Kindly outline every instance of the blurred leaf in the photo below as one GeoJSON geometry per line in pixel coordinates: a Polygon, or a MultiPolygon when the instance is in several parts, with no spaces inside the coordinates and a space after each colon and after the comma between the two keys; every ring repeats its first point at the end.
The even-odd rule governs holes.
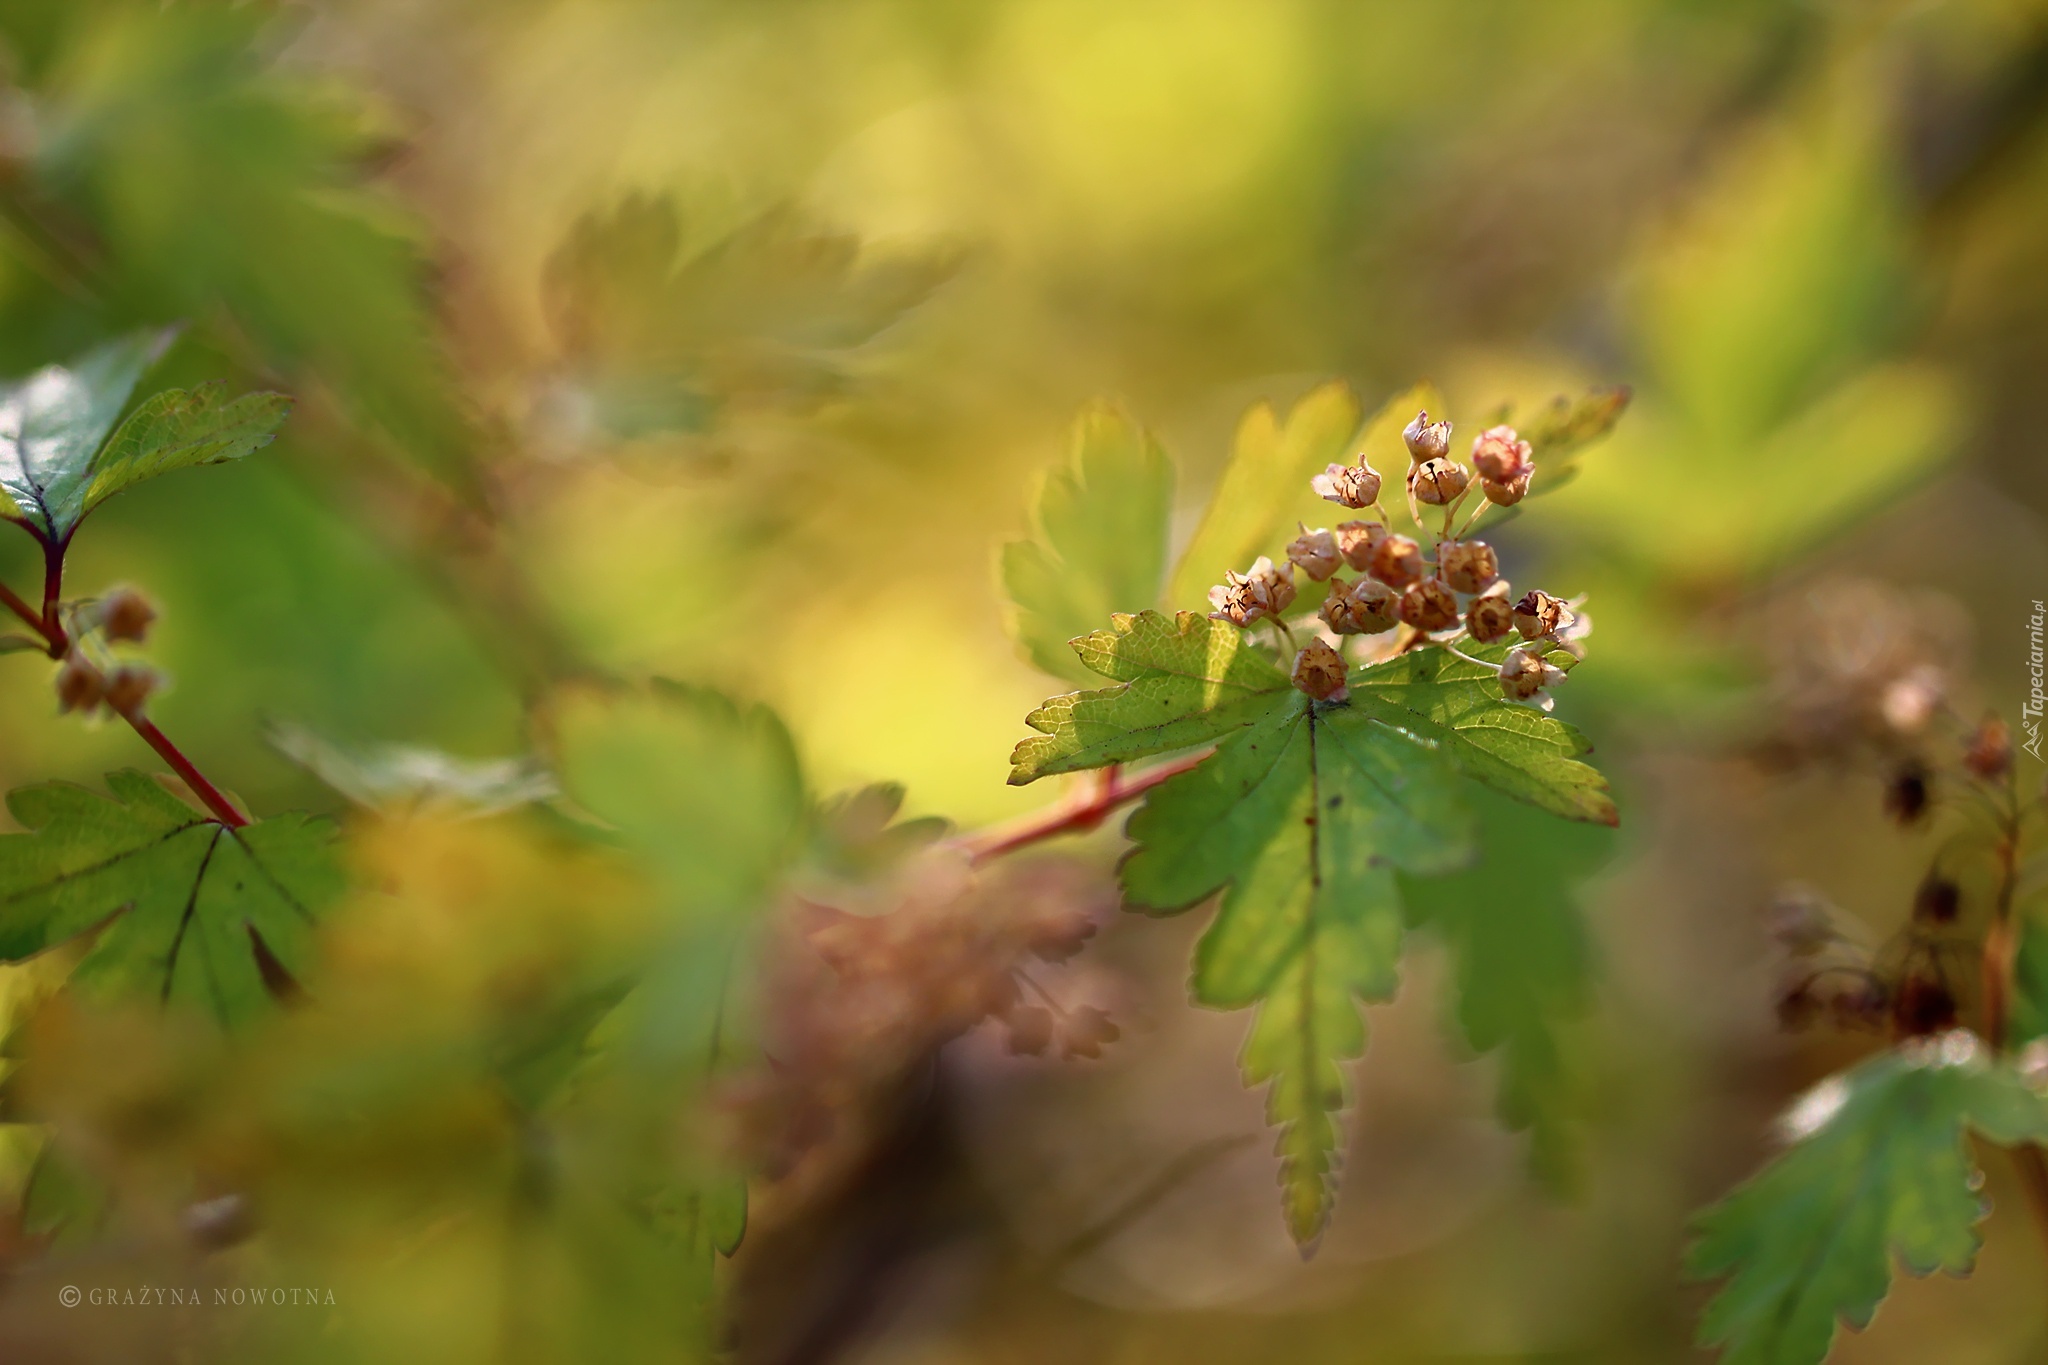
{"type": "Polygon", "coordinates": [[[2016,1047],[2048,1036],[2048,931],[2034,913],[2019,920],[2019,938],[2012,971],[2013,998],[2010,1009],[2009,1027],[2011,1040],[2016,1047]]]}
{"type": "Polygon", "coordinates": [[[1006,544],[1001,557],[1002,582],[1015,611],[1014,632],[1033,663],[1055,676],[1085,684],[1092,678],[1076,659],[1070,641],[1095,629],[1113,613],[1141,611],[1155,605],[1161,593],[1174,488],[1174,467],[1154,438],[1122,412],[1103,404],[1085,409],[1074,425],[1068,461],[1048,472],[1032,507],[1032,539],[1006,544]]]}
{"type": "Polygon", "coordinates": [[[1211,740],[1257,720],[1290,690],[1286,675],[1236,627],[1188,612],[1177,613],[1172,621],[1152,610],[1133,616],[1113,615],[1111,631],[1099,631],[1073,642],[1078,658],[1093,672],[1119,681],[1116,687],[1051,698],[1026,718],[1027,725],[1043,734],[1020,741],[1013,752],[1010,783],[1020,785],[1053,774],[1080,770],[1180,749],[1211,740]]]}
{"type": "Polygon", "coordinates": [[[314,920],[343,887],[327,823],[291,815],[232,829],[189,808],[144,774],[129,770],[107,775],[111,799],[72,784],[57,782],[16,789],[7,796],[10,813],[30,832],[0,836],[0,959],[16,962],[96,929],[99,935],[72,978],[78,986],[96,993],[173,1001],[209,1012],[225,1028],[261,1012],[271,997],[264,954],[296,977],[311,958],[314,920]]]}
{"type": "Polygon", "coordinates": [[[332,742],[307,727],[287,722],[271,722],[265,735],[275,749],[357,805],[381,811],[451,808],[484,816],[553,797],[560,791],[553,777],[530,758],[466,760],[436,750],[392,744],[345,747],[332,742]]]}
{"type": "Polygon", "coordinates": [[[85,513],[95,460],[144,371],[160,356],[170,337],[166,332],[135,333],[100,345],[66,366],[52,364],[27,377],[0,384],[0,514],[20,522],[47,540],[63,541],[85,513]]]}
{"type": "MultiPolygon", "coordinates": [[[[1560,395],[1541,412],[1523,421],[1518,428],[1520,436],[1528,441],[1540,475],[1532,485],[1531,497],[1551,492],[1569,484],[1578,474],[1578,456],[1610,433],[1630,403],[1633,391],[1624,386],[1593,390],[1575,400],[1560,395]]],[[[1502,523],[1502,518],[1496,514],[1489,524],[1496,530],[1502,523]]]]}
{"type": "Polygon", "coordinates": [[[809,852],[810,863],[827,874],[862,879],[872,877],[943,836],[951,826],[947,820],[937,817],[898,819],[906,791],[899,783],[878,783],[831,797],[817,810],[809,852]]]}
{"type": "Polygon", "coordinates": [[[250,393],[223,405],[219,401],[225,385],[217,380],[190,390],[163,391],[145,400],[122,424],[87,469],[92,479],[84,494],[80,517],[113,495],[146,480],[181,469],[238,459],[269,444],[292,408],[291,398],[275,393],[250,393]]]}
{"type": "Polygon", "coordinates": [[[1728,1282],[1703,1313],[1700,1344],[1724,1347],[1723,1365],[1816,1365],[1826,1356],[1838,1321],[1858,1330],[1868,1324],[1889,1287],[1894,1257],[1912,1274],[1968,1274],[1982,1242],[1976,1227],[1987,1210],[1964,1137],[1967,1128],[1999,1144],[2048,1141],[2048,1100],[2006,1064],[1987,1061],[1973,1036],[1957,1033],[1907,1044],[1828,1080],[1804,1097],[1785,1119],[1796,1145],[1696,1220],[1700,1238],[1686,1261],[1689,1276],[1728,1282]]]}

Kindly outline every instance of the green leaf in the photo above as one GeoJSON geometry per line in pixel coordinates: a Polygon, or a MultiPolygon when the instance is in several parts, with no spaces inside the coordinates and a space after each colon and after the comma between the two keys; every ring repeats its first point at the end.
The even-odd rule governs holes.
{"type": "Polygon", "coordinates": [[[1000,564],[1003,586],[1015,610],[1014,633],[1034,664],[1051,674],[1085,684],[1091,680],[1069,644],[1115,612],[1139,611],[1155,605],[1162,588],[1174,487],[1174,467],[1151,435],[1115,407],[1099,404],[1084,410],[1074,425],[1068,461],[1049,471],[1033,503],[1032,538],[1004,546],[1000,564]]]}
{"type": "Polygon", "coordinates": [[[62,542],[86,511],[94,460],[144,372],[161,354],[172,336],[166,331],[140,332],[96,346],[66,366],[53,364],[22,378],[0,384],[0,516],[23,523],[45,540],[62,542]]]}
{"type": "Polygon", "coordinates": [[[2010,1011],[2009,1026],[2012,1044],[2019,1046],[2048,1036],[2048,930],[2034,914],[2020,918],[2018,940],[2012,972],[2013,998],[2010,1011]]]}
{"type": "Polygon", "coordinates": [[[1025,723],[1042,734],[1021,741],[1013,751],[1010,784],[1022,785],[1048,775],[1102,766],[1204,743],[1257,720],[1289,687],[1286,675],[1235,626],[1181,611],[1171,620],[1154,611],[1112,617],[1112,628],[1072,641],[1075,653],[1089,670],[1119,682],[1117,687],[1051,698],[1028,716],[1025,723]]]}
{"type": "Polygon", "coordinates": [[[214,381],[189,390],[168,390],[149,397],[122,424],[92,462],[78,515],[82,517],[113,495],[146,480],[181,469],[238,459],[269,444],[292,407],[292,399],[279,393],[252,393],[222,404],[223,382],[214,381]]]}
{"type": "Polygon", "coordinates": [[[297,977],[311,959],[314,920],[343,888],[329,823],[293,814],[233,829],[186,806],[141,772],[126,770],[106,776],[111,798],[63,781],[19,788],[7,796],[10,813],[30,832],[0,836],[0,960],[19,961],[98,928],[101,932],[71,979],[81,988],[106,995],[139,996],[199,1007],[228,1027],[259,1013],[280,984],[272,975],[278,969],[297,977]]]}
{"type": "Polygon", "coordinates": [[[1197,1001],[1220,1008],[1260,1007],[1242,1059],[1247,1084],[1268,1084],[1268,1120],[1278,1126],[1284,1211],[1293,1237],[1307,1250],[1318,1239],[1332,1208],[1340,1140],[1336,1115],[1347,1099],[1341,1063],[1362,1053],[1366,1035],[1357,1002],[1387,999],[1394,990],[1403,923],[1391,871],[1437,872],[1456,866],[1472,853],[1471,818],[1457,798],[1457,773],[1433,747],[1351,706],[1316,703],[1290,688],[1269,701],[1265,715],[1221,745],[1212,759],[1155,789],[1128,825],[1135,847],[1121,871],[1132,908],[1162,912],[1182,909],[1229,885],[1215,921],[1197,949],[1193,987],[1197,1001]]]}
{"type": "Polygon", "coordinates": [[[1577,758],[1591,749],[1579,730],[1540,711],[1508,701],[1500,693],[1493,669],[1426,647],[1355,673],[1350,684],[1351,704],[1436,745],[1467,775],[1508,795],[1570,819],[1617,825],[1619,818],[1602,774],[1577,758]]]}
{"type": "Polygon", "coordinates": [[[1981,1244],[1977,1226],[1987,1210],[1964,1136],[1971,1129],[1998,1144],[2048,1141],[2048,1100],[2007,1064],[1987,1061],[1975,1039],[1961,1032],[1904,1046],[1830,1079],[1802,1099],[1785,1120],[1793,1147],[1695,1221],[1700,1238],[1686,1261],[1690,1277],[1728,1281],[1703,1313],[1700,1344],[1725,1347],[1721,1365],[1817,1365],[1826,1356],[1838,1321],[1859,1329],[1868,1324],[1889,1287],[1894,1259],[1912,1274],[1968,1274],[1981,1244]]]}

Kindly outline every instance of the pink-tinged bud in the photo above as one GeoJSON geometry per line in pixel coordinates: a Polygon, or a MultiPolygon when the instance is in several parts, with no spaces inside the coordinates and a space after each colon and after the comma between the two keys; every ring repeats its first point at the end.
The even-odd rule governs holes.
{"type": "Polygon", "coordinates": [[[1475,540],[1462,542],[1441,542],[1436,549],[1440,576],[1456,591],[1469,594],[1483,593],[1498,577],[1498,561],[1494,550],[1484,542],[1475,540]]]}
{"type": "Polygon", "coordinates": [[[149,627],[157,617],[155,609],[140,593],[128,588],[118,588],[99,602],[100,628],[109,641],[141,643],[145,638],[149,627]]]}
{"type": "Polygon", "coordinates": [[[1513,609],[1505,595],[1487,594],[1475,598],[1466,611],[1466,625],[1473,638],[1482,643],[1491,643],[1506,637],[1514,627],[1513,609]]]}
{"type": "Polygon", "coordinates": [[[1430,423],[1427,411],[1421,411],[1401,433],[1413,463],[1420,464],[1430,460],[1447,458],[1449,451],[1453,424],[1447,420],[1430,423]]]}
{"type": "Polygon", "coordinates": [[[1482,479],[1507,485],[1524,476],[1532,467],[1530,442],[1520,439],[1514,427],[1499,424],[1483,432],[1474,442],[1471,460],[1482,479]]]}
{"type": "Polygon", "coordinates": [[[1303,526],[1300,535],[1287,546],[1287,559],[1313,580],[1319,582],[1327,580],[1344,561],[1335,535],[1328,529],[1309,529],[1303,526]]]}
{"type": "Polygon", "coordinates": [[[1420,631],[1431,632],[1445,629],[1456,624],[1459,618],[1456,598],[1448,587],[1438,578],[1427,578],[1410,586],[1402,593],[1397,613],[1403,622],[1420,631]]]}
{"type": "Polygon", "coordinates": [[[1365,572],[1369,570],[1374,550],[1388,535],[1386,527],[1377,521],[1350,521],[1338,525],[1335,530],[1339,550],[1345,561],[1354,571],[1365,572]]]}
{"type": "Polygon", "coordinates": [[[1527,494],[1533,470],[1525,469],[1512,480],[1502,482],[1482,478],[1481,485],[1484,496],[1493,504],[1506,507],[1519,503],[1527,494]]]}
{"type": "Polygon", "coordinates": [[[1512,700],[1523,701],[1534,700],[1546,689],[1562,681],[1566,675],[1562,670],[1546,662],[1539,653],[1519,646],[1510,650],[1499,670],[1499,680],[1503,694],[1512,700]]]}
{"type": "Polygon", "coordinates": [[[1346,684],[1347,669],[1342,656],[1322,639],[1316,637],[1297,655],[1292,672],[1292,681],[1296,688],[1317,701],[1342,701],[1348,695],[1346,684]]]}
{"type": "Polygon", "coordinates": [[[160,680],[153,670],[140,665],[124,665],[116,670],[106,683],[105,701],[110,710],[126,718],[139,714],[148,697],[159,688],[160,680]]]}
{"type": "Polygon", "coordinates": [[[1375,634],[1392,629],[1395,624],[1399,594],[1386,585],[1368,578],[1349,585],[1334,581],[1318,615],[1338,635],[1375,634]]]}
{"type": "Polygon", "coordinates": [[[1373,576],[1391,587],[1404,588],[1420,580],[1426,570],[1420,547],[1415,541],[1405,536],[1388,534],[1374,547],[1368,568],[1373,576]]]}
{"type": "Polygon", "coordinates": [[[1539,590],[1531,590],[1516,603],[1514,609],[1514,625],[1525,640],[1534,640],[1552,635],[1563,621],[1565,610],[1563,602],[1539,590]]]}
{"type": "Polygon", "coordinates": [[[62,713],[77,711],[90,712],[99,706],[105,695],[106,680],[97,667],[75,650],[68,654],[55,678],[54,686],[62,713]]]}
{"type": "Polygon", "coordinates": [[[1410,476],[1410,488],[1417,501],[1430,505],[1441,506],[1456,500],[1467,488],[1470,476],[1463,466],[1446,459],[1432,459],[1412,468],[1410,476]]]}
{"type": "Polygon", "coordinates": [[[1356,509],[1372,506],[1377,498],[1382,485],[1381,475],[1362,460],[1358,465],[1329,464],[1324,473],[1313,477],[1311,481],[1312,489],[1322,498],[1348,508],[1356,509]]]}
{"type": "Polygon", "coordinates": [[[1284,571],[1277,570],[1269,558],[1261,555],[1247,574],[1226,573],[1226,583],[1210,589],[1211,619],[1226,620],[1240,627],[1248,626],[1261,619],[1278,616],[1296,596],[1291,567],[1284,571]]]}

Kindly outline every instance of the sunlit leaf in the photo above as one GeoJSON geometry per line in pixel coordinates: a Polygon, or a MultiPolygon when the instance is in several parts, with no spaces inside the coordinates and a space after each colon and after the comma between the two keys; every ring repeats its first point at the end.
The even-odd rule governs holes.
{"type": "Polygon", "coordinates": [[[52,364],[28,376],[0,384],[0,514],[23,523],[47,539],[62,540],[84,513],[92,462],[116,424],[143,372],[161,355],[170,338],[166,332],[138,333],[104,343],[66,365],[52,364]]]}

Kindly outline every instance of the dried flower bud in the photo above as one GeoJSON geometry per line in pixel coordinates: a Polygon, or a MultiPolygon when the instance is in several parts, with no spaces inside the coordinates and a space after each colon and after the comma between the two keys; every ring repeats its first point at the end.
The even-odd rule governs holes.
{"type": "Polygon", "coordinates": [[[1430,505],[1445,505],[1457,499],[1466,490],[1470,477],[1465,467],[1447,459],[1432,459],[1412,468],[1409,481],[1410,489],[1417,501],[1430,505]]]}
{"type": "Polygon", "coordinates": [[[1400,620],[1416,629],[1425,632],[1442,630],[1456,624],[1459,620],[1456,598],[1448,587],[1439,579],[1430,577],[1410,586],[1402,593],[1398,609],[1400,620]]]}
{"type": "Polygon", "coordinates": [[[1427,411],[1420,411],[1401,433],[1413,463],[1419,464],[1429,460],[1446,458],[1449,454],[1452,423],[1447,420],[1430,423],[1427,411]]]}
{"type": "Polygon", "coordinates": [[[1329,530],[1320,528],[1312,530],[1302,525],[1300,535],[1287,546],[1287,557],[1291,563],[1302,570],[1311,579],[1318,582],[1328,580],[1343,561],[1336,536],[1329,530]]]}
{"type": "Polygon", "coordinates": [[[1341,655],[1321,638],[1315,638],[1297,654],[1292,672],[1292,682],[1297,689],[1318,701],[1341,701],[1347,696],[1345,663],[1341,655]]]}
{"type": "Polygon", "coordinates": [[[1226,620],[1241,627],[1248,626],[1261,619],[1277,616],[1296,596],[1291,565],[1286,571],[1277,570],[1268,557],[1260,556],[1247,574],[1227,573],[1225,584],[1210,588],[1209,599],[1212,606],[1211,619],[1226,620]]]}
{"type": "Polygon", "coordinates": [[[1349,585],[1334,581],[1319,614],[1332,631],[1340,635],[1382,633],[1396,625],[1396,610],[1399,594],[1385,584],[1368,578],[1349,585]]]}
{"type": "Polygon", "coordinates": [[[145,638],[149,627],[157,617],[156,611],[139,592],[128,588],[119,588],[100,601],[99,610],[101,629],[109,641],[141,643],[145,638]]]}
{"type": "Polygon", "coordinates": [[[1465,617],[1467,628],[1475,640],[1481,643],[1491,643],[1506,637],[1513,628],[1513,610],[1505,595],[1487,594],[1475,598],[1468,608],[1465,617]]]}
{"type": "Polygon", "coordinates": [[[1390,533],[1374,547],[1368,568],[1374,577],[1392,587],[1404,588],[1420,580],[1424,576],[1425,566],[1420,547],[1412,538],[1390,533]]]}
{"type": "Polygon", "coordinates": [[[1527,494],[1532,474],[1531,470],[1526,469],[1513,479],[1505,482],[1482,478],[1481,485],[1485,497],[1493,504],[1505,507],[1519,503],[1527,494]]]}
{"type": "Polygon", "coordinates": [[[1524,701],[1536,699],[1544,690],[1561,682],[1565,676],[1562,670],[1550,664],[1537,652],[1518,646],[1509,651],[1499,670],[1499,680],[1503,694],[1513,700],[1524,701]]]}
{"type": "Polygon", "coordinates": [[[1388,533],[1384,525],[1375,521],[1350,521],[1339,524],[1335,529],[1338,548],[1348,566],[1359,573],[1369,571],[1373,552],[1388,533]]]}
{"type": "Polygon", "coordinates": [[[1924,1037],[1947,1030],[1957,1024],[1958,1014],[1956,998],[1946,983],[1934,977],[1915,973],[1907,977],[1901,984],[1894,1006],[1894,1022],[1900,1033],[1910,1037],[1924,1037]]]}
{"type": "Polygon", "coordinates": [[[1508,484],[1525,477],[1532,466],[1530,442],[1520,439],[1513,426],[1498,425],[1483,431],[1473,444],[1471,460],[1482,479],[1497,483],[1508,484]]]}
{"type": "Polygon", "coordinates": [[[2010,731],[2004,721],[1996,716],[1987,716],[1972,734],[1963,759],[1965,766],[1978,777],[1988,782],[2001,778],[2012,768],[2013,746],[2010,731]]]}
{"type": "Polygon", "coordinates": [[[105,694],[106,705],[117,714],[128,717],[138,714],[149,696],[158,689],[161,680],[152,669],[138,665],[124,665],[116,670],[106,683],[105,694]]]}
{"type": "Polygon", "coordinates": [[[1917,888],[1912,912],[1914,920],[1926,924],[1945,925],[1954,923],[1960,911],[1961,891],[1956,881],[1931,870],[1917,888]]]}
{"type": "Polygon", "coordinates": [[[1042,1055],[1051,1042],[1054,1034],[1054,1018],[1045,1007],[1019,1004],[1010,1008],[1002,1017],[1008,1031],[1008,1051],[1015,1055],[1042,1055]]]}
{"type": "Polygon", "coordinates": [[[1884,800],[1885,813],[1902,826],[1912,826],[1925,815],[1931,799],[1931,773],[1916,759],[1907,761],[1893,773],[1887,784],[1884,800]]]}
{"type": "Polygon", "coordinates": [[[1379,495],[1382,484],[1382,476],[1361,458],[1358,465],[1329,464],[1324,473],[1313,477],[1311,483],[1313,490],[1325,500],[1353,509],[1372,506],[1379,495]]]}
{"type": "Polygon", "coordinates": [[[1102,1008],[1090,1005],[1071,1007],[1060,1022],[1059,1036],[1062,1055],[1068,1059],[1083,1057],[1092,1059],[1101,1057],[1102,1048],[1120,1038],[1120,1029],[1102,1008]]]}
{"type": "Polygon", "coordinates": [[[1565,610],[1563,602],[1539,590],[1531,590],[1516,603],[1514,609],[1514,624],[1525,640],[1533,640],[1554,634],[1563,622],[1565,610]]]}
{"type": "Polygon", "coordinates": [[[61,712],[91,711],[98,707],[105,695],[106,681],[98,668],[74,649],[66,657],[54,681],[61,712]]]}
{"type": "Polygon", "coordinates": [[[1483,541],[1443,542],[1437,546],[1437,557],[1440,576],[1456,591],[1469,594],[1484,592],[1498,577],[1498,561],[1494,549],[1484,542],[1483,541]]]}

